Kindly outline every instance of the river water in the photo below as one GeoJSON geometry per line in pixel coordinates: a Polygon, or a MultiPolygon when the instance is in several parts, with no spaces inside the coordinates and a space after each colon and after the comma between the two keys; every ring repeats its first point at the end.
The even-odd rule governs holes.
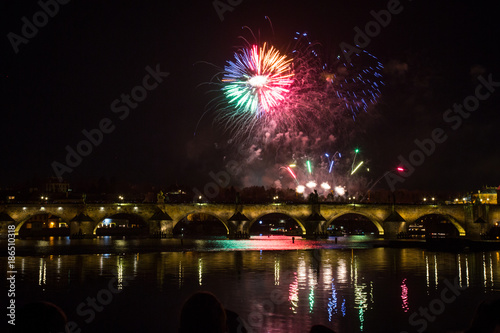
{"type": "MultiPolygon", "coordinates": [[[[280,236],[265,236],[242,240],[183,240],[182,247],[179,239],[119,239],[103,238],[88,240],[51,239],[47,240],[16,240],[16,306],[35,300],[47,300],[59,305],[66,313],[76,332],[162,332],[176,332],[179,311],[184,300],[194,292],[204,290],[214,293],[226,308],[238,313],[249,332],[308,332],[313,324],[322,324],[338,332],[413,332],[441,332],[464,329],[472,318],[476,306],[484,299],[500,296],[500,251],[482,252],[435,252],[417,248],[386,248],[374,246],[369,238],[362,236],[316,241],[280,236]],[[94,309],[89,302],[93,297],[99,302],[94,309]],[[426,308],[429,314],[428,320],[421,314],[426,308]]],[[[5,281],[8,257],[0,257],[0,267],[5,281]]],[[[7,243],[2,239],[0,246],[7,249],[7,243]]]]}

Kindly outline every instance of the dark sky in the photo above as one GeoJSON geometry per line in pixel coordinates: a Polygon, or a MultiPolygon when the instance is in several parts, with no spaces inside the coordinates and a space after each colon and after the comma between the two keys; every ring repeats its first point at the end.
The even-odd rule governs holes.
{"type": "MultiPolygon", "coordinates": [[[[97,128],[103,119],[108,118],[115,130],[103,135],[102,142],[62,177],[74,182],[114,177],[131,182],[165,185],[176,183],[201,186],[210,180],[208,172],[223,169],[222,157],[227,153],[216,148],[215,143],[224,141],[226,135],[212,123],[213,115],[210,111],[201,121],[197,136],[193,136],[194,129],[211,98],[205,85],[216,72],[214,65],[221,67],[231,58],[243,26],[269,32],[266,15],[271,18],[276,38],[285,45],[296,31],[307,31],[312,38],[334,49],[342,42],[353,44],[356,25],[363,30],[366,23],[374,20],[369,11],[386,9],[389,1],[283,1],[243,0],[230,11],[224,12],[222,22],[211,1],[69,1],[44,23],[40,5],[35,1],[5,0],[0,7],[2,27],[1,59],[0,186],[21,183],[36,176],[45,177],[54,175],[52,165],[54,161],[66,164],[66,145],[75,149],[84,136],[81,131],[97,128]],[[114,113],[110,104],[143,82],[147,66],[170,74],[124,117],[124,112],[114,113]],[[8,36],[12,33],[22,36],[23,16],[33,23],[33,15],[42,22],[36,33],[19,44],[17,54],[8,36]]],[[[401,1],[402,10],[365,47],[385,65],[384,78],[386,85],[378,105],[369,117],[352,125],[362,128],[354,145],[361,147],[365,160],[370,160],[375,178],[398,165],[398,155],[407,158],[417,147],[413,141],[428,139],[435,128],[442,128],[447,138],[398,188],[475,190],[483,185],[500,186],[499,110],[500,87],[480,104],[479,108],[458,126],[457,120],[443,122],[443,116],[454,103],[461,104],[467,96],[474,95],[479,75],[500,82],[498,6],[494,1],[401,1]]]]}

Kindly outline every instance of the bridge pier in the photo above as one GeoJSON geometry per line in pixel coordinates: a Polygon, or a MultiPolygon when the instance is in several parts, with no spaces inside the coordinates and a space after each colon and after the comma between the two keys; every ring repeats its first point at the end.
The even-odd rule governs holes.
{"type": "Polygon", "coordinates": [[[306,231],[305,235],[303,235],[304,238],[309,239],[316,239],[322,235],[326,235],[326,232],[323,231],[325,222],[324,220],[306,220],[303,224],[306,231]]]}
{"type": "Polygon", "coordinates": [[[391,212],[388,217],[385,218],[383,222],[384,239],[388,240],[392,240],[397,239],[397,234],[407,231],[407,223],[405,219],[396,211],[394,205],[391,212]]]}
{"type": "Polygon", "coordinates": [[[245,239],[249,238],[249,226],[250,222],[247,220],[239,220],[241,221],[234,220],[230,220],[227,222],[227,226],[229,230],[228,237],[230,239],[245,239]]]}
{"type": "Polygon", "coordinates": [[[72,237],[91,238],[95,237],[94,232],[94,223],[90,221],[71,221],[70,223],[69,221],[70,235],[72,237]]]}
{"type": "Polygon", "coordinates": [[[387,221],[383,223],[384,235],[384,239],[388,240],[392,240],[397,239],[397,235],[402,232],[406,232],[407,230],[407,222],[403,221],[401,222],[397,222],[387,221]]]}
{"type": "Polygon", "coordinates": [[[159,238],[172,238],[173,236],[173,221],[171,220],[150,220],[149,223],[149,233],[150,237],[159,238]]]}

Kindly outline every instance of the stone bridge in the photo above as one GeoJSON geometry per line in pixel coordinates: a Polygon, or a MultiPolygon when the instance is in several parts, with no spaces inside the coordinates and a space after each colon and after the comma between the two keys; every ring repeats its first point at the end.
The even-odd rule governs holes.
{"type": "Polygon", "coordinates": [[[330,203],[300,204],[273,203],[269,204],[218,204],[196,203],[174,204],[119,203],[107,204],[85,204],[8,204],[0,206],[0,237],[6,237],[8,224],[15,224],[17,234],[24,223],[34,216],[49,213],[57,216],[69,225],[71,235],[80,231],[87,237],[93,237],[99,224],[105,219],[121,214],[128,214],[138,217],[148,226],[151,234],[160,231],[170,235],[175,225],[190,214],[202,213],[217,217],[226,228],[228,237],[233,238],[238,232],[249,233],[250,227],[263,216],[274,213],[284,214],[295,220],[302,229],[303,236],[311,237],[318,232],[326,232],[328,226],[336,219],[346,214],[358,214],[367,218],[377,227],[380,235],[388,239],[395,238],[397,233],[407,231],[408,225],[427,215],[434,214],[440,215],[455,226],[460,236],[478,240],[481,233],[487,231],[500,221],[500,205],[474,205],[470,204],[434,205],[350,204],[334,204],[330,203]]]}

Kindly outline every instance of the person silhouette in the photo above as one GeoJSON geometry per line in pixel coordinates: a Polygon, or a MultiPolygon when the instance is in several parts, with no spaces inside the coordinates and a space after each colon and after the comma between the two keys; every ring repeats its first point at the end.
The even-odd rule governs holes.
{"type": "Polygon", "coordinates": [[[226,321],[227,319],[225,310],[219,300],[210,292],[196,292],[187,299],[183,305],[181,310],[180,317],[179,333],[227,333],[226,321]]]}
{"type": "Polygon", "coordinates": [[[19,308],[16,315],[16,321],[12,333],[30,333],[34,332],[41,333],[63,333],[68,332],[67,322],[67,318],[63,310],[56,305],[49,302],[40,301],[29,303],[19,308]]]}
{"type": "Polygon", "coordinates": [[[480,303],[476,310],[475,314],[469,329],[466,330],[465,333],[500,333],[500,298],[495,300],[486,300],[480,303]]]}

